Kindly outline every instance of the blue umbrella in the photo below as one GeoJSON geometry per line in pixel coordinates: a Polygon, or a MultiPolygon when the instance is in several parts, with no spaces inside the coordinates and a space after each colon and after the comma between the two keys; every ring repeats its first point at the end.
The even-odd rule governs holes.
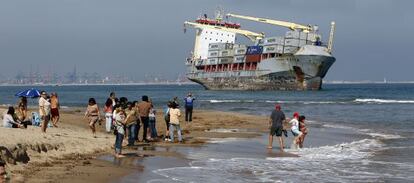
{"type": "Polygon", "coordinates": [[[40,96],[40,94],[39,90],[32,88],[27,90],[26,90],[16,93],[15,96],[20,97],[24,97],[35,98],[40,96]]]}

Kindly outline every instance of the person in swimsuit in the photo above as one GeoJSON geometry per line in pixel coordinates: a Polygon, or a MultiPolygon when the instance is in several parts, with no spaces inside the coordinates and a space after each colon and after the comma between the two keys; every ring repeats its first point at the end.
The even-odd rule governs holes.
{"type": "Polygon", "coordinates": [[[308,130],[306,127],[305,122],[306,117],[302,115],[299,118],[299,129],[303,134],[299,139],[299,147],[302,148],[303,148],[303,145],[306,134],[307,136],[308,130]]]}
{"type": "Polygon", "coordinates": [[[95,124],[101,120],[100,115],[99,107],[98,106],[94,98],[90,98],[89,101],[85,114],[85,118],[86,116],[88,118],[89,126],[92,131],[94,137],[96,138],[96,129],[95,124]]]}
{"type": "Polygon", "coordinates": [[[51,117],[52,123],[54,127],[58,127],[57,124],[59,121],[60,116],[59,114],[59,110],[60,106],[59,101],[57,94],[58,93],[51,93],[50,101],[51,105],[51,117]]]}

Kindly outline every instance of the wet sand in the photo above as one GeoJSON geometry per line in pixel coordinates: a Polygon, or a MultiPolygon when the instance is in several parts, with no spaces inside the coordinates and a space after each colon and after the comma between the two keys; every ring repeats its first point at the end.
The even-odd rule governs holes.
{"type": "MultiPolygon", "coordinates": [[[[87,121],[83,117],[83,109],[80,108],[62,109],[59,128],[49,128],[46,135],[40,133],[40,128],[31,126],[27,129],[10,129],[0,128],[0,145],[11,149],[16,149],[17,145],[28,151],[26,151],[30,161],[23,163],[17,161],[15,166],[9,163],[8,168],[11,172],[14,182],[22,181],[29,182],[110,182],[140,169],[140,167],[135,166],[118,165],[104,160],[96,159],[96,157],[106,154],[111,154],[113,150],[114,135],[104,133],[104,124],[97,125],[98,133],[98,138],[94,138],[87,125],[87,121]]],[[[181,121],[185,143],[168,143],[161,140],[158,142],[153,142],[148,144],[138,143],[136,147],[129,148],[125,148],[124,152],[136,157],[141,158],[156,156],[180,158],[186,159],[182,154],[172,151],[158,151],[153,147],[161,147],[165,148],[172,147],[193,147],[202,146],[209,140],[213,138],[250,138],[262,135],[267,129],[267,119],[262,116],[255,116],[235,113],[203,110],[204,111],[196,110],[194,114],[193,122],[188,124],[181,121]],[[147,148],[143,151],[137,151],[136,148],[147,148]],[[229,133],[222,133],[224,131],[229,133]]],[[[157,117],[157,129],[159,135],[164,135],[166,129],[162,114],[158,112],[157,117]]],[[[139,134],[142,139],[142,127],[139,134]]],[[[183,116],[180,120],[184,121],[183,116]]]]}

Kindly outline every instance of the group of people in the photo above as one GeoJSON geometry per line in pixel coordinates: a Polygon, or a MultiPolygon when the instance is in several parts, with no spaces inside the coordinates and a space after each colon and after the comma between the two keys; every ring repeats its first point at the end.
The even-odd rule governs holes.
{"type": "MultiPolygon", "coordinates": [[[[105,118],[105,129],[108,134],[113,132],[116,136],[115,143],[115,155],[118,157],[122,157],[122,145],[125,138],[128,146],[133,146],[137,142],[150,142],[158,139],[158,134],[156,126],[156,111],[150,98],[146,95],[142,96],[141,101],[130,101],[125,97],[117,98],[114,92],[111,92],[103,107],[103,111],[105,118]],[[139,139],[139,132],[142,126],[142,140],[139,139]]],[[[167,106],[164,110],[164,119],[166,123],[165,141],[174,142],[174,136],[176,130],[178,139],[179,142],[183,142],[179,118],[181,115],[179,108],[179,102],[177,96],[173,100],[168,102],[167,106]]],[[[88,123],[94,137],[96,137],[96,123],[101,123],[102,120],[99,106],[94,98],[90,98],[85,112],[85,116],[88,120],[88,123]]],[[[186,112],[186,121],[191,123],[192,119],[193,103],[194,99],[190,92],[187,97],[184,99],[186,112]]]]}
{"type": "Polygon", "coordinates": [[[291,131],[294,137],[291,148],[296,149],[303,148],[303,144],[308,131],[306,127],[305,122],[306,117],[301,114],[300,116],[298,112],[294,112],[292,120],[286,118],[284,113],[281,109],[281,105],[276,105],[270,116],[269,123],[269,130],[270,128],[269,136],[269,140],[268,149],[272,149],[273,143],[273,136],[277,137],[279,141],[280,150],[283,151],[285,146],[284,143],[283,134],[286,138],[288,136],[287,127],[285,126],[290,126],[291,131]]]}
{"type": "Polygon", "coordinates": [[[3,114],[3,122],[2,126],[8,128],[27,128],[28,125],[37,125],[41,126],[41,130],[45,133],[50,121],[53,123],[51,123],[54,127],[58,127],[59,117],[59,110],[60,106],[58,97],[57,93],[53,93],[49,96],[45,91],[40,91],[40,97],[38,102],[39,106],[39,113],[32,113],[32,119],[30,119],[28,112],[28,102],[26,97],[20,97],[16,107],[13,106],[9,106],[5,114],[3,114]],[[36,116],[38,116],[39,124],[34,123],[36,116]]]}

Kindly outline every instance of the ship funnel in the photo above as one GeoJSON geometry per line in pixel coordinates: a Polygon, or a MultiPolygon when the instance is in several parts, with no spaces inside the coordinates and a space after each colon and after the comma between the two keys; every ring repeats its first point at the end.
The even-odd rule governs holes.
{"type": "Polygon", "coordinates": [[[332,52],[333,42],[334,35],[335,29],[335,23],[333,20],[331,23],[331,27],[329,39],[328,44],[328,52],[330,53],[332,52]]]}

